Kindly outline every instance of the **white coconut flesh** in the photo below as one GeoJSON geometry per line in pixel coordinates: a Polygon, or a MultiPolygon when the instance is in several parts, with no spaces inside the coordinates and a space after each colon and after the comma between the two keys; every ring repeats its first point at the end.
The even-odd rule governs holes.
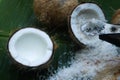
{"type": "Polygon", "coordinates": [[[103,29],[105,25],[106,20],[104,15],[100,7],[93,3],[83,3],[85,4],[81,4],[76,7],[73,11],[70,18],[70,23],[71,27],[70,25],[72,31],[74,35],[79,41],[80,42],[87,45],[88,44],[92,42],[94,42],[92,41],[97,38],[96,37],[95,35],[100,33],[103,29]],[[92,35],[92,39],[91,37],[92,35]],[[89,40],[90,38],[90,42],[89,40]]]}
{"type": "Polygon", "coordinates": [[[39,66],[43,64],[44,64],[49,61],[49,58],[50,60],[53,52],[53,44],[49,36],[44,32],[40,30],[33,28],[25,28],[23,29],[22,29],[16,32],[10,39],[8,45],[8,47],[10,54],[14,60],[18,61],[17,62],[22,64],[26,66],[34,67],[39,66]]]}

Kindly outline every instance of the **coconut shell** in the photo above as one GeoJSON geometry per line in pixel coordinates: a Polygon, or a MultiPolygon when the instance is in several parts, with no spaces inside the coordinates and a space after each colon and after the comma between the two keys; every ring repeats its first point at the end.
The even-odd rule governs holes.
{"type": "Polygon", "coordinates": [[[51,27],[54,26],[62,26],[65,22],[66,21],[67,21],[68,16],[75,6],[78,5],[78,1],[76,0],[34,0],[34,5],[33,3],[35,15],[37,16],[38,20],[39,20],[50,25],[51,27]]]}
{"type": "MultiPolygon", "coordinates": [[[[15,58],[13,58],[9,50],[9,42],[11,38],[16,32],[18,32],[19,30],[21,30],[21,29],[25,29],[25,28],[21,28],[21,29],[19,29],[12,33],[11,36],[9,38],[7,43],[7,51],[8,51],[8,55],[10,59],[13,66],[15,66],[17,68],[22,70],[42,70],[42,69],[46,69],[49,68],[52,62],[53,58],[54,58],[54,51],[55,51],[55,49],[58,48],[56,47],[57,46],[52,38],[52,42],[53,42],[53,50],[52,50],[52,54],[49,60],[46,62],[40,65],[37,66],[27,66],[27,65],[25,65],[15,60],[15,58]]],[[[29,28],[33,28],[33,27],[29,27],[29,28]]],[[[34,29],[37,29],[37,28],[34,28],[34,29]]],[[[28,28],[28,27],[27,27],[28,28]]]]}
{"type": "Polygon", "coordinates": [[[113,15],[111,23],[114,24],[120,24],[120,9],[118,9],[118,11],[117,9],[113,15]]]}
{"type": "Polygon", "coordinates": [[[94,80],[119,80],[120,78],[120,59],[113,59],[115,60],[111,60],[106,62],[107,64],[103,70],[99,72],[98,73],[94,80]]]}
{"type": "MultiPolygon", "coordinates": [[[[91,37],[91,36],[85,34],[84,31],[83,29],[82,31],[82,26],[86,24],[88,24],[88,23],[93,21],[95,25],[95,22],[97,22],[97,20],[100,20],[104,22],[106,21],[104,14],[101,9],[97,4],[93,3],[82,3],[78,5],[73,9],[73,12],[72,10],[68,20],[69,24],[69,31],[71,38],[83,48],[85,48],[87,44],[88,47],[88,44],[94,42],[96,38],[95,37],[91,37]]],[[[90,24],[89,25],[90,27],[90,24]]]]}

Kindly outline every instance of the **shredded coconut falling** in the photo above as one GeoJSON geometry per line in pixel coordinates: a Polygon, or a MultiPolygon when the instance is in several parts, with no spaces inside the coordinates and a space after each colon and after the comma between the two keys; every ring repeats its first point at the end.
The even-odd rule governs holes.
{"type": "Polygon", "coordinates": [[[59,68],[57,72],[51,76],[50,76],[48,80],[94,80],[94,78],[97,74],[99,72],[104,69],[107,63],[110,60],[116,57],[120,57],[120,55],[119,55],[117,50],[118,48],[111,44],[100,40],[94,42],[97,42],[94,45],[94,46],[86,48],[86,49],[78,51],[75,53],[75,57],[74,60],[71,61],[71,66],[69,67],[59,68]]]}

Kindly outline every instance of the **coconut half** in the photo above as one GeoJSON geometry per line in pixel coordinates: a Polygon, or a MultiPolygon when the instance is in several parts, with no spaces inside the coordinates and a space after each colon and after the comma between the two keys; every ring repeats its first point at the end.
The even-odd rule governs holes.
{"type": "Polygon", "coordinates": [[[17,31],[17,32],[13,34],[11,38],[9,40],[8,45],[8,49],[11,56],[15,61],[25,66],[32,67],[37,67],[47,63],[50,61],[53,54],[53,45],[52,41],[48,35],[44,32],[38,29],[34,28],[23,28],[25,29],[21,29],[17,31]]]}
{"type": "Polygon", "coordinates": [[[72,11],[72,12],[70,16],[69,23],[70,21],[70,32],[72,32],[73,37],[75,37],[77,41],[78,41],[86,45],[92,42],[94,42],[97,36],[94,36],[100,33],[104,28],[106,20],[104,15],[100,7],[97,5],[93,3],[84,3],[79,5],[72,11]]]}

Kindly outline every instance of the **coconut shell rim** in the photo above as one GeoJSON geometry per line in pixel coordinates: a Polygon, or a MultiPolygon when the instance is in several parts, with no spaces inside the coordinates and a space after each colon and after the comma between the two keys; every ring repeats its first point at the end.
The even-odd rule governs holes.
{"type": "MultiPolygon", "coordinates": [[[[49,59],[49,60],[44,63],[37,66],[28,66],[21,63],[15,60],[12,56],[10,51],[9,50],[9,42],[11,38],[15,33],[22,29],[26,29],[25,28],[21,28],[17,30],[12,33],[12,35],[11,34],[7,42],[7,53],[10,59],[13,63],[14,64],[19,67],[26,68],[36,69],[40,69],[47,68],[50,63],[52,62],[54,55],[54,47],[55,45],[52,39],[49,39],[52,41],[53,47],[52,54],[49,59]]],[[[39,28],[33,27],[25,27],[28,28],[33,28],[39,30],[39,28]]],[[[42,31],[44,32],[43,29],[42,31]]],[[[48,34],[47,35],[50,37],[48,34]]],[[[45,33],[46,33],[46,32],[45,31],[45,33]]]]}
{"type": "MultiPolygon", "coordinates": [[[[70,35],[73,40],[74,41],[79,45],[83,47],[84,49],[86,46],[86,45],[77,39],[75,35],[72,30],[71,25],[71,15],[73,12],[79,5],[87,3],[90,3],[98,5],[100,9],[102,9],[99,5],[99,4],[92,2],[82,2],[80,3],[74,7],[72,11],[70,13],[68,17],[68,27],[70,35]]],[[[104,15],[104,12],[103,13],[104,15]]]]}

